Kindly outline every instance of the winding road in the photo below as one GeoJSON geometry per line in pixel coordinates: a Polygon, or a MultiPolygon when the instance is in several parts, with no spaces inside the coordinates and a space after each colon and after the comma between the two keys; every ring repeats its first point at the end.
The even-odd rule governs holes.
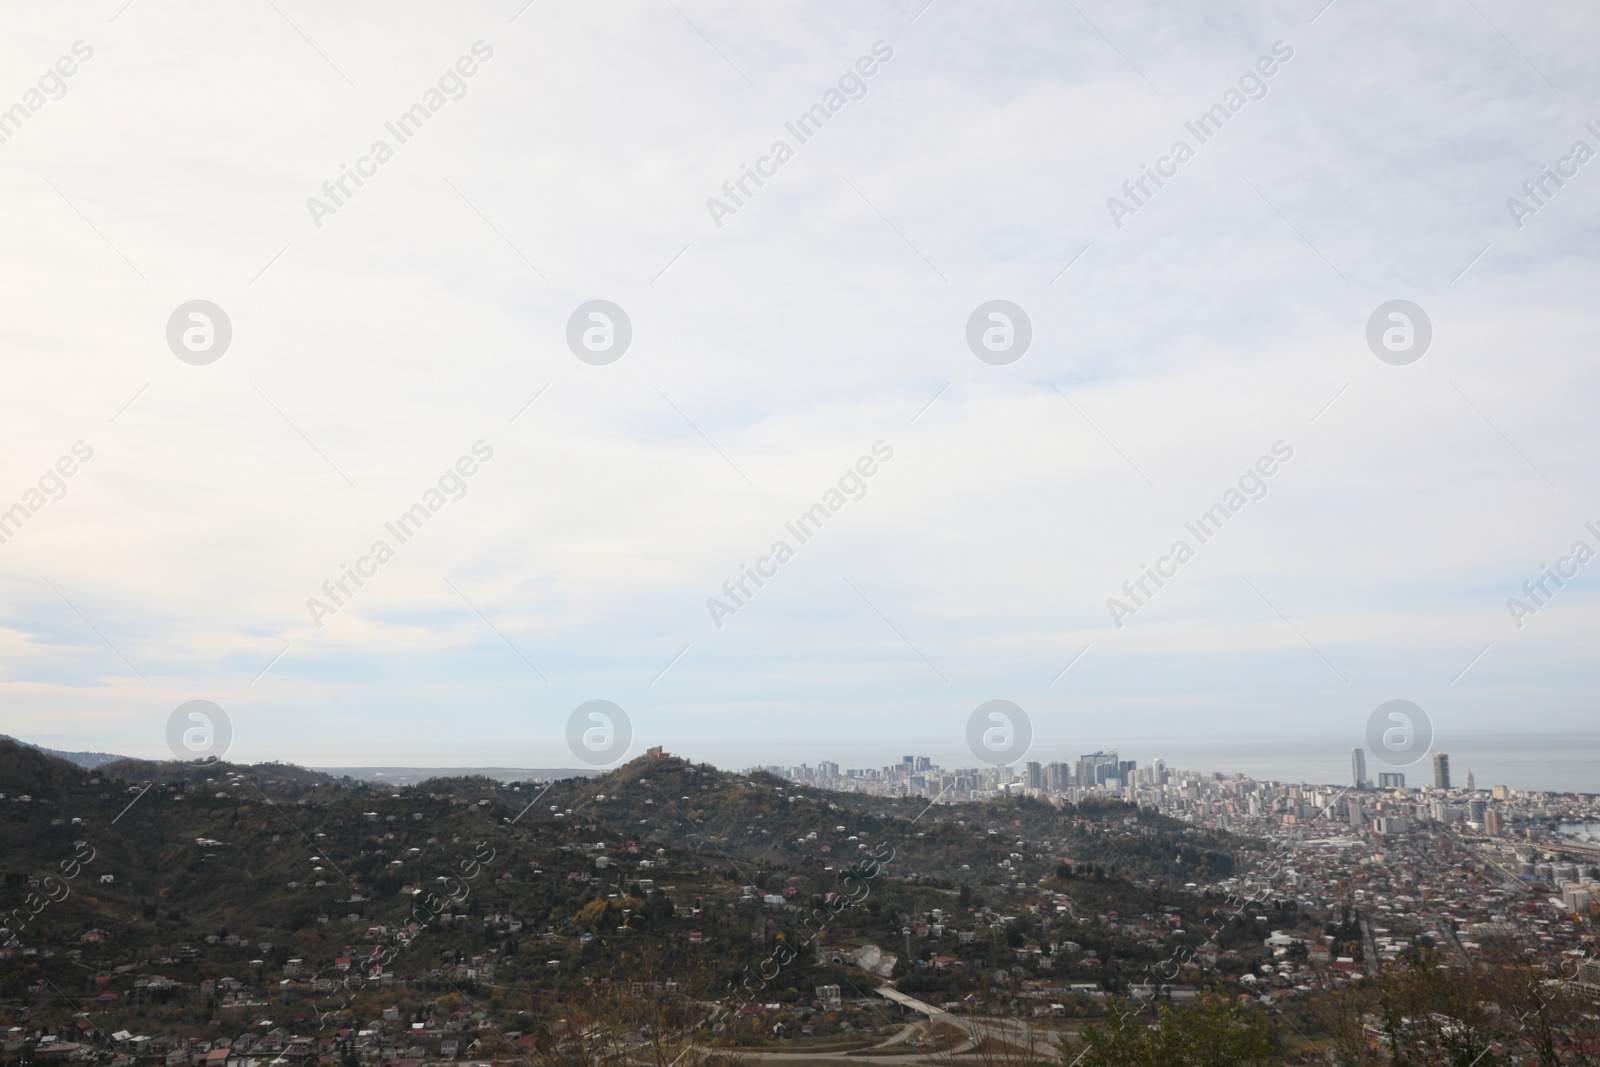
{"type": "Polygon", "coordinates": [[[869,1048],[841,1051],[750,1052],[751,1058],[765,1062],[839,1060],[901,1065],[949,1065],[953,1059],[971,1053],[984,1036],[996,1036],[1011,1045],[1040,1048],[1044,1058],[1054,1057],[1056,1033],[1031,1028],[1017,1020],[957,1015],[917,999],[886,985],[875,988],[877,994],[894,1003],[925,1016],[928,1021],[911,1023],[893,1036],[869,1048]],[[902,1055],[884,1054],[878,1051],[912,1041],[941,1023],[957,1028],[967,1036],[959,1045],[941,1051],[909,1052],[902,1055]]]}

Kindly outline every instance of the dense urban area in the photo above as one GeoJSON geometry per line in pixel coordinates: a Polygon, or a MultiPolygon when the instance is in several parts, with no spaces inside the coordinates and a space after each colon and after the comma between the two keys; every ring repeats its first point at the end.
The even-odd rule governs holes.
{"type": "Polygon", "coordinates": [[[1370,783],[1358,750],[1348,786],[1295,784],[1132,764],[1102,751],[1069,763],[944,772],[923,756],[873,771],[841,771],[835,763],[726,772],[655,750],[605,775],[541,782],[454,776],[395,788],[279,764],[113,762],[90,768],[0,740],[0,814],[6,914],[0,950],[0,1021],[6,1062],[82,1061],[124,1067],[274,1067],[283,1063],[412,1067],[446,1063],[669,1063],[885,1059],[897,1063],[1482,1063],[1594,1063],[1599,1056],[1597,941],[1596,796],[1452,785],[1447,756],[1434,756],[1431,784],[1370,783]]]}

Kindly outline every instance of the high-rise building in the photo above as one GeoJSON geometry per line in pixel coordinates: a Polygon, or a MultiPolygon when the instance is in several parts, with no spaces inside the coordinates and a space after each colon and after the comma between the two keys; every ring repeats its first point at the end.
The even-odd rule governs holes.
{"type": "Polygon", "coordinates": [[[1393,789],[1405,790],[1405,774],[1398,772],[1379,772],[1379,788],[1384,790],[1393,789]]]}
{"type": "Polygon", "coordinates": [[[1117,773],[1118,756],[1116,752],[1098,752],[1080,756],[1077,769],[1077,780],[1080,785],[1088,787],[1103,783],[1109,777],[1116,777],[1117,773]]]}
{"type": "Polygon", "coordinates": [[[1026,763],[1026,783],[1029,788],[1041,790],[1044,786],[1042,768],[1041,763],[1031,761],[1026,763]]]}
{"type": "Polygon", "coordinates": [[[1358,747],[1352,750],[1352,773],[1353,787],[1357,789],[1363,789],[1367,788],[1365,757],[1364,750],[1358,747]]]}
{"type": "Polygon", "coordinates": [[[1469,769],[1466,780],[1466,789],[1469,791],[1474,791],[1476,790],[1474,773],[1469,769]]]}
{"type": "Polygon", "coordinates": [[[1451,788],[1449,764],[1449,757],[1447,753],[1437,753],[1433,756],[1434,782],[1435,788],[1444,789],[1451,788]]]}
{"type": "Polygon", "coordinates": [[[1052,762],[1046,766],[1045,788],[1053,792],[1063,792],[1072,785],[1072,769],[1070,764],[1063,762],[1052,762]]]}
{"type": "Polygon", "coordinates": [[[1484,832],[1491,836],[1503,836],[1504,832],[1503,818],[1500,812],[1494,809],[1489,809],[1484,816],[1484,832]]]}

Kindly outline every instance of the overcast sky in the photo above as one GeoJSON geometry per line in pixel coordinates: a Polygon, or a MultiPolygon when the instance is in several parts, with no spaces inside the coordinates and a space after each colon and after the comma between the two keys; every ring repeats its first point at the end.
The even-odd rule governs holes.
{"type": "Polygon", "coordinates": [[[913,751],[967,766],[966,721],[983,700],[1015,700],[1033,720],[1033,759],[1067,758],[1103,745],[1316,738],[1340,762],[1385,700],[1416,701],[1442,749],[1475,733],[1588,733],[1595,721],[1598,560],[1529,601],[1522,586],[1598,536],[1596,272],[1600,24],[1577,2],[1529,8],[1498,0],[1196,4],[722,3],[387,5],[108,3],[5,11],[0,47],[0,257],[7,313],[0,317],[0,510],[18,504],[0,551],[0,730],[55,747],[164,756],[173,709],[192,698],[215,701],[232,722],[232,757],[323,764],[573,765],[566,728],[576,706],[604,698],[627,710],[635,755],[650,744],[728,766],[820,760],[872,766],[913,751]],[[1033,337],[1019,360],[989,363],[968,346],[968,318],[993,299],[1021,307],[1033,337]],[[581,360],[568,344],[568,318],[593,299],[624,310],[632,340],[612,363],[581,360]],[[1368,319],[1394,299],[1420,306],[1433,334],[1420,359],[1381,361],[1368,342],[1368,319]],[[805,544],[785,529],[875,447],[891,453],[805,544]],[[1205,544],[1185,529],[1277,446],[1274,472],[1205,544]],[[1183,539],[1195,551],[1129,615],[1107,603],[1183,539]],[[178,356],[191,300],[222,309],[232,341],[178,356]],[[402,544],[387,528],[477,446],[419,532],[402,544]],[[765,582],[737,605],[722,590],[784,539],[794,551],[765,582]],[[382,539],[394,553],[339,602],[322,591],[382,539]],[[816,104],[828,120],[804,142],[788,126],[816,104]]]}

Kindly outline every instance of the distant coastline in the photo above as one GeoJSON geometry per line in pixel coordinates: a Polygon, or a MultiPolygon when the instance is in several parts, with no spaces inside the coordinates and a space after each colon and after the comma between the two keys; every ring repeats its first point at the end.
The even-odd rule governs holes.
{"type": "MultiPolygon", "coordinates": [[[[1260,781],[1349,786],[1350,749],[1364,745],[1362,738],[1323,736],[1228,738],[1132,736],[1088,736],[1065,743],[1054,737],[1037,737],[1022,761],[1066,759],[1097,749],[1116,750],[1142,767],[1161,757],[1169,768],[1204,774],[1245,775],[1260,781]]],[[[1479,790],[1499,785],[1534,792],[1600,794],[1600,733],[1565,732],[1545,734],[1471,734],[1435,737],[1431,752],[1449,752],[1458,786],[1473,771],[1479,790]]],[[[412,785],[430,778],[483,776],[502,782],[591,777],[601,772],[589,767],[420,766],[393,764],[355,766],[311,764],[285,760],[318,772],[379,784],[412,785]]],[[[808,739],[803,759],[824,760],[845,757],[855,765],[871,766],[894,758],[877,738],[846,745],[842,740],[808,739]]],[[[112,753],[67,751],[12,737],[18,742],[92,770],[127,756],[112,753]]],[[[1368,754],[1370,774],[1398,769],[1412,787],[1431,784],[1431,770],[1426,753],[1409,767],[1389,767],[1368,754]]],[[[719,766],[771,765],[770,756],[757,762],[713,744],[694,758],[719,766]]],[[[970,765],[972,757],[960,750],[928,749],[937,762],[953,767],[970,765]]],[[[796,741],[774,736],[771,747],[800,755],[796,741]]],[[[51,737],[58,745],[71,739],[51,737]]]]}

